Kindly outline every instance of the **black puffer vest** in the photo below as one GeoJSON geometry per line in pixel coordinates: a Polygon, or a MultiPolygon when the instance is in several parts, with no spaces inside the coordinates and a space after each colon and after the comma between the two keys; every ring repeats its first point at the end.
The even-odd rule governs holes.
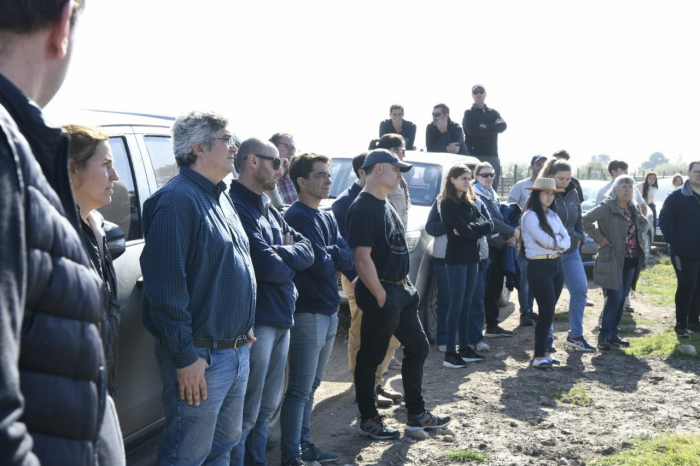
{"type": "Polygon", "coordinates": [[[48,127],[44,122],[41,112],[7,79],[0,75],[0,103],[10,114],[29,146],[19,141],[18,150],[20,183],[24,205],[27,254],[26,261],[26,300],[22,327],[19,363],[21,390],[25,400],[25,406],[21,421],[25,423],[34,441],[33,451],[43,464],[60,465],[95,464],[95,443],[103,417],[106,393],[106,378],[102,345],[98,327],[101,314],[101,297],[98,278],[91,268],[79,234],[68,172],[68,137],[58,129],[48,127]]]}

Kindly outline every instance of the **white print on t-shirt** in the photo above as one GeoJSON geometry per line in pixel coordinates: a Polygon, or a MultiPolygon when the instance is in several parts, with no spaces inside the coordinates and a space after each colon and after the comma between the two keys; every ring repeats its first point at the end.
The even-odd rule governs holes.
{"type": "Polygon", "coordinates": [[[400,219],[398,218],[398,214],[392,212],[393,208],[392,206],[389,210],[385,209],[384,213],[385,239],[392,253],[399,254],[404,254],[408,252],[406,242],[404,236],[404,229],[400,219]]]}

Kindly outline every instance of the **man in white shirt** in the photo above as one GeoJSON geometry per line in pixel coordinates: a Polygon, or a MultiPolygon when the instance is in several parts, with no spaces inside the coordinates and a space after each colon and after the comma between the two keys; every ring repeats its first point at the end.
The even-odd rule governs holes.
{"type": "MultiPolygon", "coordinates": [[[[514,184],[511,190],[507,201],[509,204],[516,203],[524,210],[525,204],[531,193],[528,188],[532,188],[535,180],[541,171],[547,159],[547,158],[541,155],[536,155],[532,157],[529,169],[532,177],[521,180],[514,184]]],[[[529,286],[527,278],[527,272],[526,261],[518,259],[517,261],[520,269],[520,283],[518,289],[518,298],[520,309],[520,326],[532,326],[537,314],[533,314],[534,296],[529,293],[529,286]]]]}
{"type": "MultiPolygon", "coordinates": [[[[628,174],[628,164],[623,161],[613,160],[608,164],[608,171],[612,177],[611,182],[599,190],[596,200],[596,206],[600,204],[607,196],[612,186],[614,180],[619,176],[628,174]]],[[[642,195],[636,187],[634,188],[635,194],[635,201],[639,206],[642,213],[645,217],[647,214],[647,206],[642,195]]]]}

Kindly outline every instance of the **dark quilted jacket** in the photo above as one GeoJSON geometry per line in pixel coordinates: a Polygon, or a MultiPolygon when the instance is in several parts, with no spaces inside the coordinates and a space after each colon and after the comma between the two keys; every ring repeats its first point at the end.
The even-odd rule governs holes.
{"type": "Polygon", "coordinates": [[[60,130],[46,126],[40,111],[12,84],[0,74],[0,104],[10,115],[16,126],[0,113],[0,126],[14,141],[15,155],[7,144],[0,145],[1,157],[14,157],[18,165],[20,198],[23,205],[24,223],[17,221],[17,228],[23,228],[26,241],[26,256],[21,257],[27,275],[24,280],[15,276],[18,284],[25,283],[24,314],[21,323],[19,366],[20,386],[24,401],[24,411],[19,420],[26,425],[34,443],[32,450],[42,464],[61,465],[95,464],[95,442],[102,420],[106,394],[106,379],[101,339],[98,328],[101,312],[101,299],[97,276],[91,269],[78,230],[68,171],[68,138],[60,130]]]}

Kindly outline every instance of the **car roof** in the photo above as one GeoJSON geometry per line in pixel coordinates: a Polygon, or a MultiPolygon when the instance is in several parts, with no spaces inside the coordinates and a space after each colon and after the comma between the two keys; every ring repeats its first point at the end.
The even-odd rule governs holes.
{"type": "MultiPolygon", "coordinates": [[[[464,163],[468,165],[475,165],[481,162],[476,157],[447,153],[412,151],[405,151],[405,161],[409,163],[428,163],[437,164],[450,167],[458,163],[464,163]]],[[[351,159],[355,156],[345,155],[340,155],[332,158],[339,159],[344,158],[351,159]]]]}
{"type": "Polygon", "coordinates": [[[145,126],[171,128],[176,117],[159,115],[128,112],[88,109],[61,109],[54,111],[48,111],[48,118],[55,124],[63,125],[64,124],[77,123],[85,125],[106,127],[107,126],[145,126]]]}

